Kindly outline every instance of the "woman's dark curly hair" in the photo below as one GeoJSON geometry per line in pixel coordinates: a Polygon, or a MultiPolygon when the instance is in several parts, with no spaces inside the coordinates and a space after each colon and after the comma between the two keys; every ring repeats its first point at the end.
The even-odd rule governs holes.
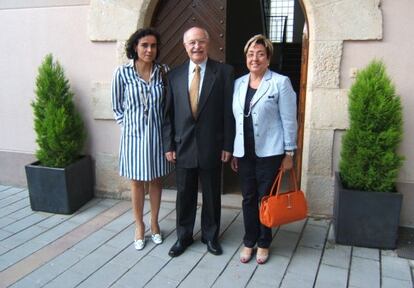
{"type": "Polygon", "coordinates": [[[138,56],[135,50],[135,48],[141,38],[151,35],[155,37],[157,41],[157,45],[156,58],[157,59],[159,55],[160,38],[160,34],[157,31],[152,28],[141,28],[143,29],[139,29],[131,35],[127,41],[125,46],[126,56],[130,59],[134,59],[134,60],[138,59],[138,56]]]}

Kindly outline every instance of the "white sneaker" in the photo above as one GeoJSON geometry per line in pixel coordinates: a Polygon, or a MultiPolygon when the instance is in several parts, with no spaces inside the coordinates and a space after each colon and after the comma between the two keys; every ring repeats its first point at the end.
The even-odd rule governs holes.
{"type": "Polygon", "coordinates": [[[157,245],[162,243],[163,241],[161,234],[153,234],[152,233],[151,238],[154,244],[158,244],[157,245]]]}
{"type": "Polygon", "coordinates": [[[142,250],[145,246],[145,239],[136,239],[138,240],[134,240],[134,246],[136,250],[142,250]]]}

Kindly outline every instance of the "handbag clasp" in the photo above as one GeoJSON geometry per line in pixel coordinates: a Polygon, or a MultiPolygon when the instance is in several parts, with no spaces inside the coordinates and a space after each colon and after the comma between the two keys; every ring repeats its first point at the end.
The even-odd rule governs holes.
{"type": "Polygon", "coordinates": [[[289,194],[291,193],[287,194],[288,199],[287,208],[291,209],[292,208],[291,199],[291,194],[289,194]]]}

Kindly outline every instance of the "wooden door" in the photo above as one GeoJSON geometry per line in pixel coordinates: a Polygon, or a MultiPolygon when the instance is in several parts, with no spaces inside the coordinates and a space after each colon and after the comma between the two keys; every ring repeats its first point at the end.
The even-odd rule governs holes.
{"type": "Polygon", "coordinates": [[[303,153],[304,124],[305,112],[306,94],[307,78],[308,62],[309,42],[307,24],[306,20],[304,27],[302,39],[302,48],[300,82],[300,88],[298,106],[298,140],[296,157],[295,162],[295,170],[297,177],[299,187],[301,183],[301,176],[303,153]]]}
{"type": "Polygon", "coordinates": [[[204,28],[209,32],[210,38],[209,57],[221,62],[225,62],[225,45],[226,41],[225,37],[226,21],[226,0],[160,0],[154,14],[151,25],[161,34],[161,41],[159,61],[167,64],[172,68],[181,64],[188,58],[183,45],[183,33],[189,28],[193,26],[199,26],[204,28]]]}

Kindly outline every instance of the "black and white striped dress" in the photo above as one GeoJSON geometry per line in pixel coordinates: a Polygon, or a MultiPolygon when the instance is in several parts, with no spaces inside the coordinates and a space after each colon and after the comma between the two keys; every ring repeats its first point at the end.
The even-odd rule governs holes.
{"type": "Polygon", "coordinates": [[[154,63],[149,83],[139,77],[134,68],[133,59],[131,62],[118,68],[114,74],[111,91],[112,97],[112,108],[117,122],[121,127],[121,136],[119,156],[119,163],[120,175],[130,179],[144,181],[148,181],[168,174],[172,169],[171,165],[165,158],[162,146],[162,119],[164,99],[161,66],[154,63]]]}

